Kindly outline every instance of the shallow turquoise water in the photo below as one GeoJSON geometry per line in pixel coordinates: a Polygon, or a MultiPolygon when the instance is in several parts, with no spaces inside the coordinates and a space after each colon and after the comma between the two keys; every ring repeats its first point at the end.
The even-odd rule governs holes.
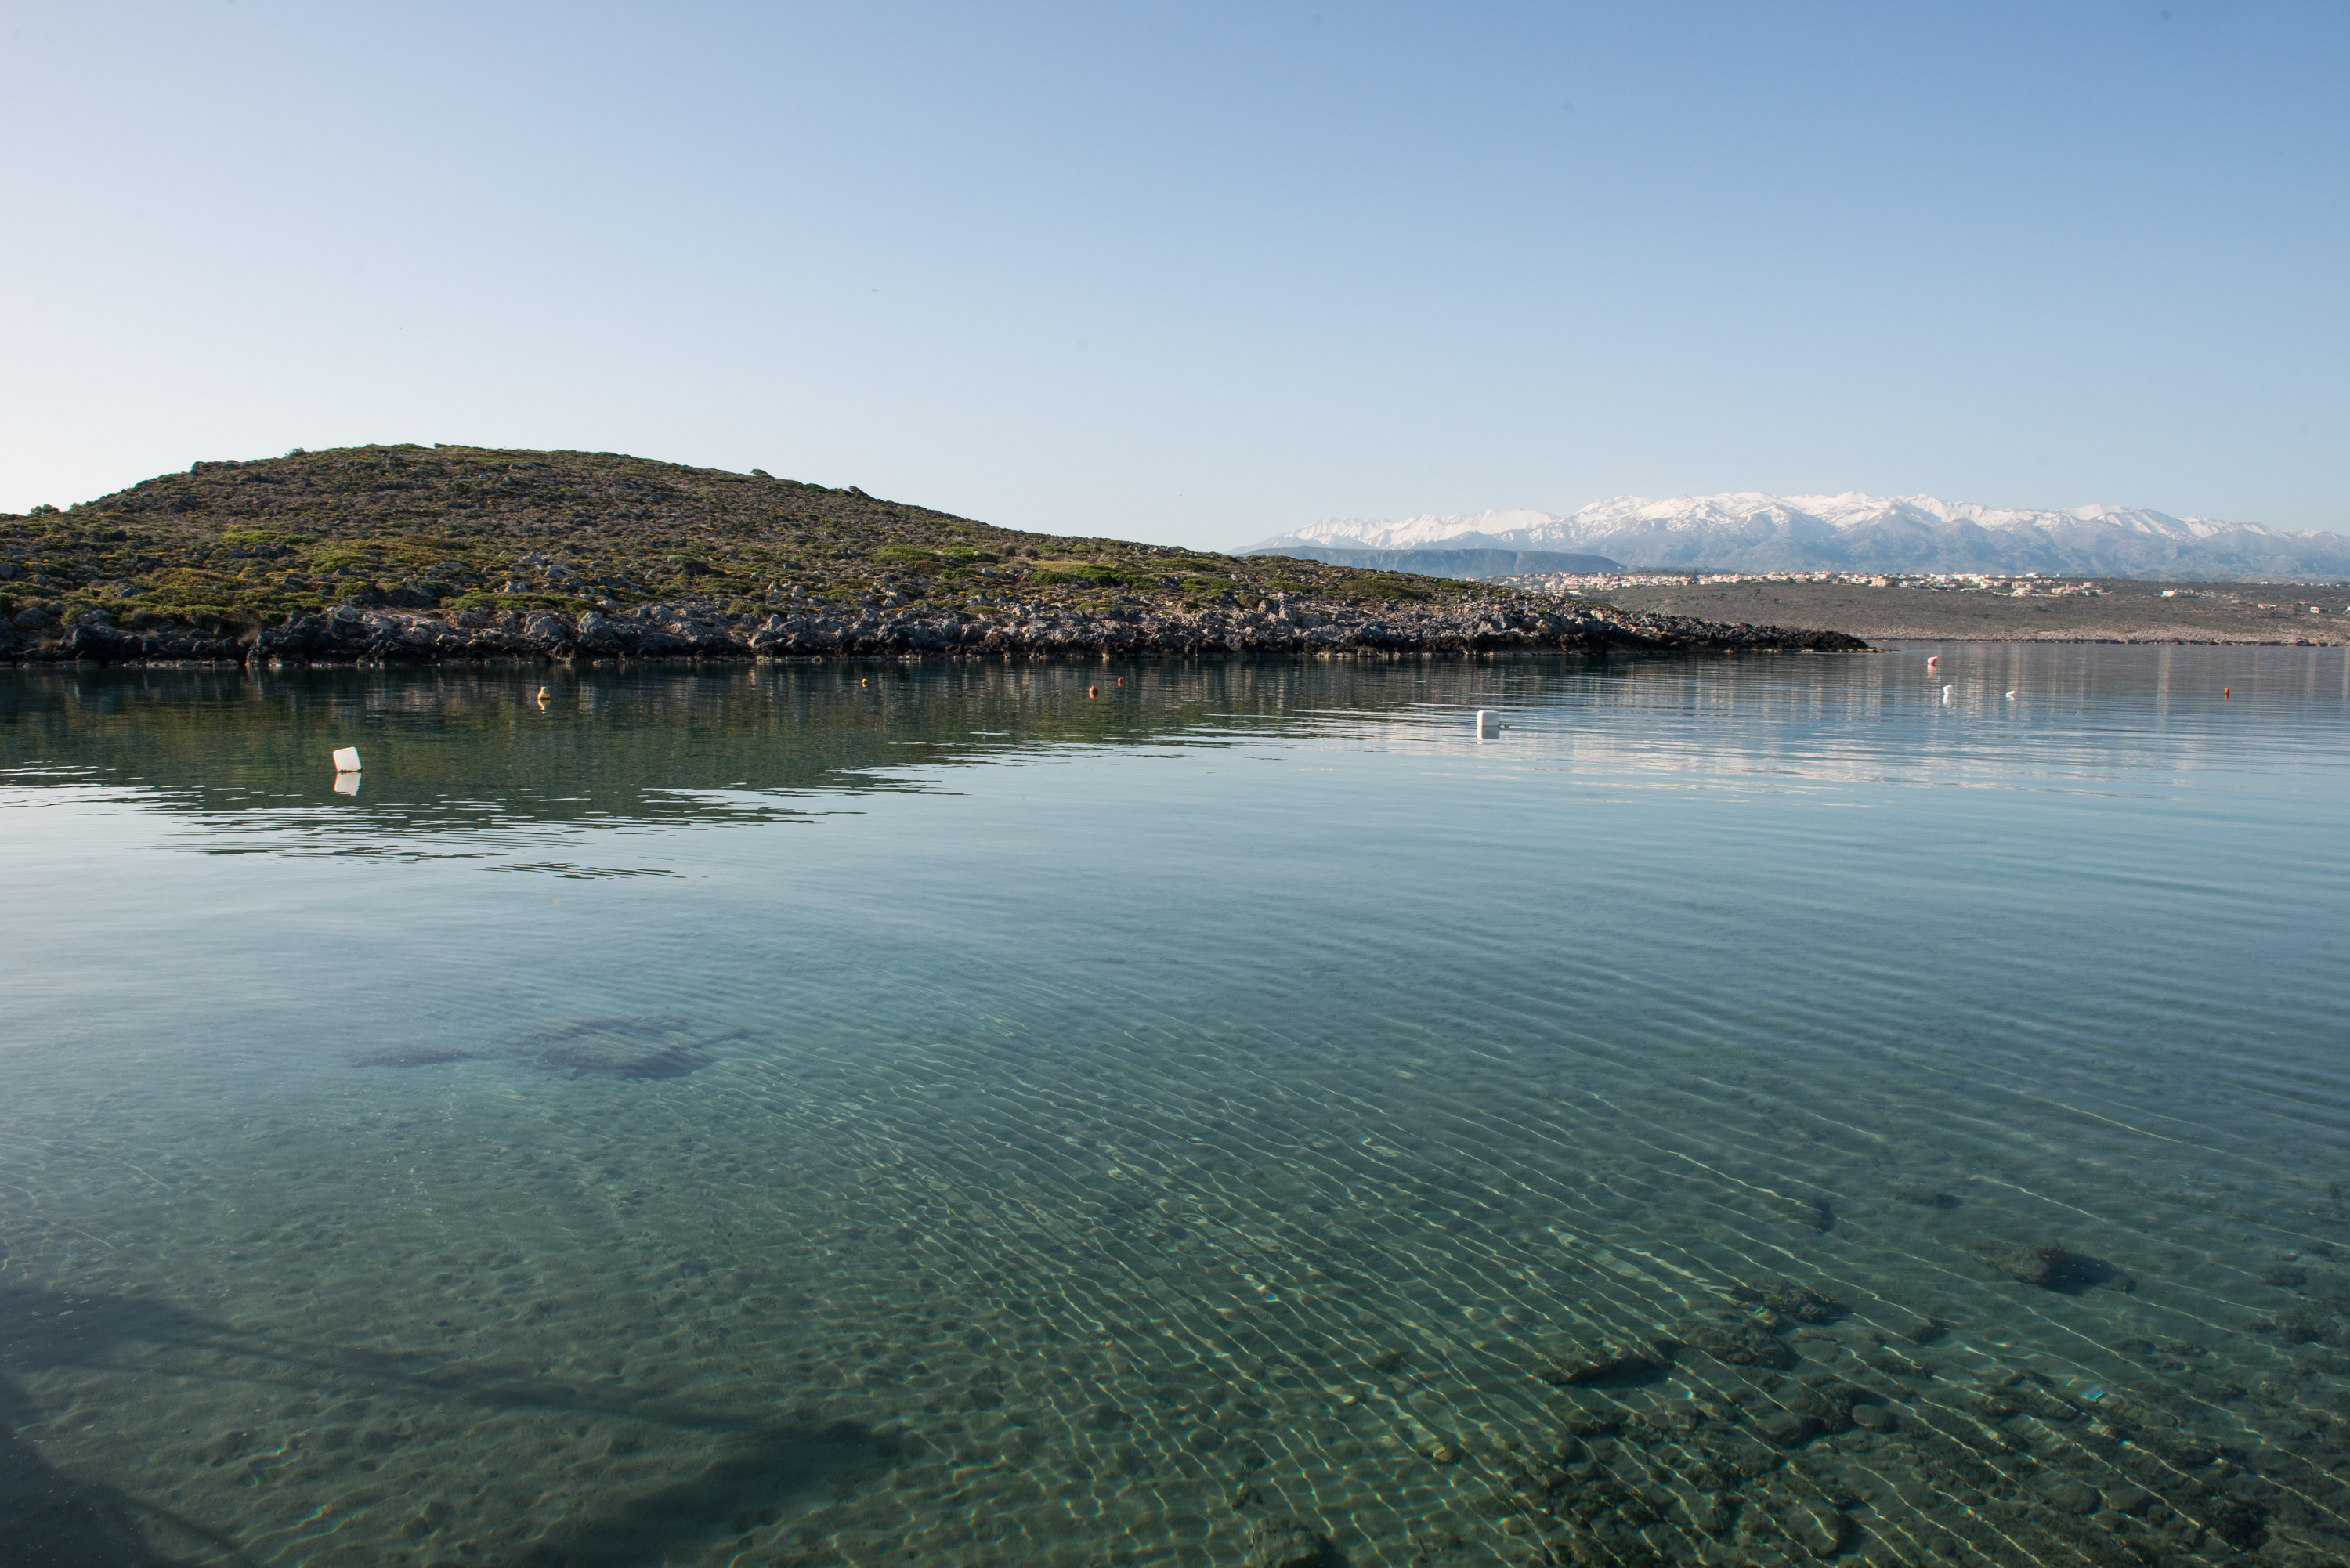
{"type": "Polygon", "coordinates": [[[0,1097],[0,1528],[37,1563],[1247,1563],[1298,1521],[1353,1564],[1493,1561],[2322,1562],[2350,1544],[2350,1077],[2342,1060],[2350,664],[2341,650],[1963,647],[1832,659],[267,674],[18,672],[0,678],[0,907],[9,979],[0,1097]],[[337,794],[328,753],[353,743],[368,763],[355,794],[337,794]]]}

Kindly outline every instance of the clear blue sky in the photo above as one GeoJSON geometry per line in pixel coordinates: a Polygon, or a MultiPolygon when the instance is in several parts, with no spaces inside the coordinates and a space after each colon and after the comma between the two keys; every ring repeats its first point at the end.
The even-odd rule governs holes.
{"type": "Polygon", "coordinates": [[[1329,514],[1380,516],[1724,490],[1919,492],[2005,505],[2135,504],[2297,527],[2350,528],[2344,483],[2350,366],[2350,9],[2336,4],[1381,5],[399,5],[195,0],[146,5],[5,0],[0,509],[83,500],[191,461],[388,440],[608,450],[845,484],[1019,526],[1229,546],[1329,514]]]}

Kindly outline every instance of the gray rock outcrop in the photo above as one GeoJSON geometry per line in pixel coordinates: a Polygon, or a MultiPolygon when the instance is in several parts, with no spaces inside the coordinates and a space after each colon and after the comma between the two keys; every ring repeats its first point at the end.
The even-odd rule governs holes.
{"type": "Polygon", "coordinates": [[[1194,610],[1137,608],[1092,613],[942,608],[915,605],[730,615],[715,604],[660,605],[568,615],[556,610],[442,613],[349,604],[233,635],[181,627],[128,631],[89,616],[65,628],[21,616],[10,625],[0,656],[32,662],[162,663],[188,660],[374,664],[524,659],[821,658],[904,656],[1052,658],[1596,651],[1866,651],[1866,644],[1840,633],[1705,621],[1595,606],[1431,605],[1378,608],[1271,599],[1253,608],[1227,603],[1194,610]]]}

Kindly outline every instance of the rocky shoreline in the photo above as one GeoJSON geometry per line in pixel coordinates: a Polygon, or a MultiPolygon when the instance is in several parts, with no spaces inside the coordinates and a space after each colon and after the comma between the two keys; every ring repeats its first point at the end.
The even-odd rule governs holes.
{"type": "Polygon", "coordinates": [[[712,602],[568,613],[546,609],[499,613],[478,607],[450,615],[347,605],[242,631],[179,627],[118,628],[100,612],[86,612],[69,625],[44,625],[36,615],[0,622],[0,658],[16,664],[168,665],[187,662],[374,665],[496,661],[589,662],[603,659],[930,657],[1079,658],[1526,652],[1866,652],[1869,645],[1840,632],[1723,623],[1587,604],[1555,609],[1494,602],[1369,608],[1274,597],[1248,608],[1234,601],[1191,610],[1026,611],[901,607],[819,607],[798,613],[732,614],[712,602]]]}
{"type": "Polygon", "coordinates": [[[1608,600],[1628,609],[1721,619],[1769,619],[1841,628],[1874,642],[2064,643],[2189,646],[2337,647],[2350,642],[2350,590],[2293,586],[2091,578],[2094,593],[2017,596],[1986,591],[1879,587],[1846,582],[1748,581],[1627,587],[1604,590],[1608,600]]]}

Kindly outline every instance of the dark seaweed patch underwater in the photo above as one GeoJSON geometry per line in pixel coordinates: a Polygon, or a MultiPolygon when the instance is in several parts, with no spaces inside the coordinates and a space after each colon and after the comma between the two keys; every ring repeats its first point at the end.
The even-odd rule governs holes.
{"type": "Polygon", "coordinates": [[[623,1080],[658,1080],[681,1077],[709,1064],[716,1047],[745,1037],[742,1030],[710,1032],[680,1018],[602,1017],[567,1023],[532,1033],[520,1049],[531,1065],[573,1076],[599,1075],[623,1080]]]}

